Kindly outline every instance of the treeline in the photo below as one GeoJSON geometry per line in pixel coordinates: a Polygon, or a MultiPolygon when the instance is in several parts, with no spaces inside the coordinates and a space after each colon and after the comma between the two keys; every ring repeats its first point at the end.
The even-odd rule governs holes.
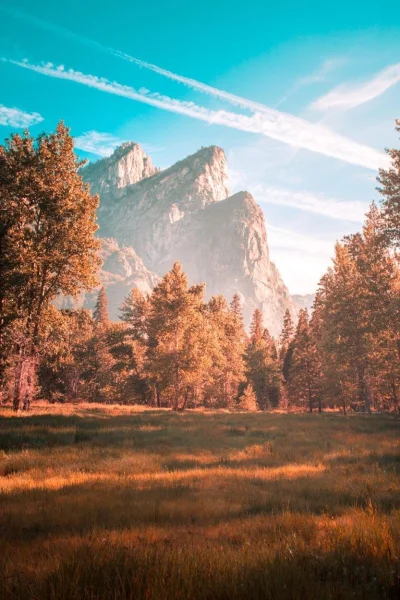
{"type": "Polygon", "coordinates": [[[189,286],[187,278],[178,262],[147,297],[134,288],[121,306],[119,323],[109,321],[106,291],[101,288],[93,314],[85,310],[57,310],[52,303],[59,294],[75,294],[96,284],[98,266],[95,215],[98,200],[81,181],[78,171],[82,163],[76,159],[68,129],[61,123],[55,133],[34,140],[27,135],[12,137],[0,151],[0,273],[2,284],[0,291],[0,371],[3,399],[12,401],[15,409],[28,408],[33,396],[55,401],[83,401],[135,403],[178,410],[201,406],[248,410],[297,407],[309,411],[336,408],[343,410],[399,410],[400,362],[400,277],[398,256],[400,237],[400,150],[390,150],[392,168],[380,171],[378,181],[383,199],[380,208],[372,204],[361,232],[345,238],[336,245],[333,265],[321,280],[311,317],[302,309],[295,324],[287,310],[281,335],[276,341],[263,325],[261,310],[255,309],[248,334],[245,329],[239,296],[235,295],[230,304],[220,295],[206,301],[204,285],[189,286]]]}

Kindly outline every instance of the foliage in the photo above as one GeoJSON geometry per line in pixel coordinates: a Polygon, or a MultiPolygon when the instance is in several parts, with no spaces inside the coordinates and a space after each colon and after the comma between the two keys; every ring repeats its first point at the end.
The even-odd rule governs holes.
{"type": "Polygon", "coordinates": [[[95,221],[98,198],[90,194],[88,185],[84,184],[78,172],[83,163],[74,154],[73,141],[66,126],[61,121],[54,133],[41,135],[35,140],[26,131],[23,136],[13,135],[0,149],[0,281],[0,368],[3,372],[7,364],[14,363],[14,408],[27,407],[32,397],[41,331],[45,323],[44,316],[49,305],[59,294],[72,295],[96,285],[96,275],[99,264],[97,254],[99,243],[94,236],[97,226],[95,221]]]}

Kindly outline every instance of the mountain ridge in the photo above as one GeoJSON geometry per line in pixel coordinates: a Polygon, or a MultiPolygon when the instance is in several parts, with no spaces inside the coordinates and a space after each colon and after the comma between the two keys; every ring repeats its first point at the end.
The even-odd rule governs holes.
{"type": "MultiPolygon", "coordinates": [[[[223,294],[229,301],[234,293],[238,293],[242,300],[246,325],[250,320],[254,308],[262,309],[265,323],[273,335],[278,335],[285,310],[288,309],[295,317],[296,307],[275,265],[270,259],[264,213],[247,190],[231,195],[226,157],[222,148],[211,146],[204,148],[159,172],[138,144],[129,143],[115,150],[111,157],[99,161],[82,170],[84,180],[89,183],[92,191],[100,194],[100,207],[98,212],[99,234],[101,238],[114,238],[119,248],[131,248],[143,265],[142,273],[149,285],[168,271],[176,260],[180,260],[191,284],[206,282],[206,295],[223,294]]],[[[111,286],[113,272],[105,270],[103,264],[102,279],[106,286],[111,286]]]]}

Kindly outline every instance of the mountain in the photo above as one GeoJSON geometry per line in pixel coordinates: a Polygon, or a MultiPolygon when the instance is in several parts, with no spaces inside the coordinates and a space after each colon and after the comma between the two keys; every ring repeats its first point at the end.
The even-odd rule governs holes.
{"type": "MultiPolygon", "coordinates": [[[[284,313],[287,307],[295,317],[296,307],[274,264],[270,259],[263,212],[248,192],[240,192],[231,196],[226,158],[223,149],[213,146],[201,150],[165,170],[159,172],[138,144],[128,143],[118,148],[111,157],[103,159],[85,168],[82,172],[93,193],[100,193],[100,205],[98,213],[99,235],[109,241],[103,242],[103,251],[107,256],[103,266],[102,278],[109,294],[111,314],[115,316],[122,291],[135,284],[134,279],[150,287],[171,268],[174,261],[179,260],[192,283],[206,282],[206,297],[221,293],[229,300],[236,291],[242,299],[246,323],[250,321],[252,311],[257,307],[262,310],[265,324],[274,336],[279,333],[284,313]],[[112,253],[108,244],[114,244],[112,253]],[[130,269],[121,266],[128,264],[130,269]]],[[[91,302],[93,298],[87,298],[86,304],[91,302]]]]}
{"type": "Polygon", "coordinates": [[[139,144],[132,142],[126,142],[116,149],[110,158],[105,158],[87,166],[84,170],[85,176],[85,181],[89,184],[93,194],[99,194],[103,204],[108,199],[113,200],[124,193],[126,186],[132,185],[145,178],[155,174],[157,170],[153,165],[150,157],[147,156],[139,144]]]}
{"type": "MultiPolygon", "coordinates": [[[[149,294],[153,288],[159,281],[160,277],[146,268],[132,247],[120,247],[116,239],[109,238],[101,238],[100,256],[103,262],[100,272],[101,283],[106,287],[109,301],[110,316],[112,320],[118,320],[120,306],[133,287],[137,287],[145,294],[149,294]]],[[[76,299],[62,296],[57,299],[56,306],[60,308],[75,308],[83,306],[87,308],[93,308],[95,304],[98,290],[88,294],[84,294],[76,299]]]]}
{"type": "Polygon", "coordinates": [[[296,295],[292,295],[292,297],[293,301],[298,309],[305,309],[305,308],[310,312],[312,309],[315,298],[315,294],[313,293],[314,294],[296,295]]]}

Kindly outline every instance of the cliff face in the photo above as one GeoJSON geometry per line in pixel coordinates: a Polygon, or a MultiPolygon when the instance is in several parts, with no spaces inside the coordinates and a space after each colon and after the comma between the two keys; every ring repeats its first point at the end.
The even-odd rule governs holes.
{"type": "Polygon", "coordinates": [[[116,298],[112,288],[114,277],[123,277],[118,282],[118,290],[132,285],[135,269],[139,269],[141,281],[152,287],[158,278],[171,269],[173,261],[180,260],[192,283],[206,282],[207,297],[221,292],[229,301],[236,291],[242,298],[246,323],[249,323],[252,311],[257,307],[262,310],[265,324],[274,336],[279,333],[286,308],[295,313],[294,303],[275,266],[270,259],[263,213],[250,194],[244,191],[230,197],[226,159],[223,150],[216,147],[205,148],[162,172],[155,171],[149,158],[137,150],[137,143],[119,148],[110,159],[101,160],[83,171],[84,177],[89,183],[93,192],[99,193],[101,198],[98,216],[101,237],[113,238],[118,250],[107,256],[103,266],[102,280],[109,290],[110,304],[113,315],[116,298]],[[130,261],[132,268],[129,276],[119,269],[122,261],[121,252],[125,256],[127,252],[133,252],[136,258],[130,261]],[[152,171],[149,175],[138,178],[144,171],[144,166],[152,171]]]}
{"type": "Polygon", "coordinates": [[[104,208],[108,200],[113,201],[125,193],[125,188],[130,185],[134,184],[156,173],[157,169],[153,166],[151,158],[147,156],[141,147],[137,144],[133,142],[127,142],[118,147],[110,157],[102,159],[94,163],[87,166],[84,170],[85,181],[89,184],[93,194],[99,194],[104,208]]]}
{"type": "MultiPolygon", "coordinates": [[[[150,294],[152,289],[160,280],[159,276],[146,268],[132,247],[120,247],[116,239],[109,238],[101,238],[100,256],[103,262],[100,272],[100,278],[107,291],[109,302],[109,311],[111,320],[119,320],[119,308],[133,287],[140,289],[145,294],[150,294]]],[[[89,294],[81,294],[76,300],[69,297],[60,296],[55,305],[59,308],[93,308],[99,291],[95,291],[89,294]]]]}

